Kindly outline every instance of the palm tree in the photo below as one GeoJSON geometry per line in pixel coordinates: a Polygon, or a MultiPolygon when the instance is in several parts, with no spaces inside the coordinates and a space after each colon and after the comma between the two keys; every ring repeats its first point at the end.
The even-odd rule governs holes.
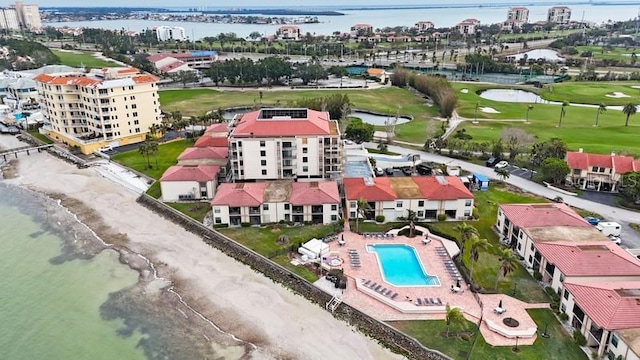
{"type": "Polygon", "coordinates": [[[599,122],[599,116],[607,110],[607,108],[605,104],[603,103],[601,103],[598,108],[597,111],[595,125],[593,126],[597,127],[599,122]]]}
{"type": "Polygon", "coordinates": [[[149,150],[150,150],[149,146],[148,141],[146,141],[141,143],[138,149],[140,154],[147,160],[147,164],[145,165],[145,169],[149,169],[151,166],[149,158],[149,150]]]}
{"type": "Polygon", "coordinates": [[[449,330],[451,324],[455,324],[465,329],[467,322],[459,308],[453,308],[452,309],[448,302],[446,305],[446,337],[449,338],[449,330]]]}
{"type": "Polygon", "coordinates": [[[499,260],[501,263],[500,267],[499,267],[495,283],[494,289],[497,290],[498,282],[501,276],[506,277],[510,273],[515,270],[516,266],[518,260],[517,259],[510,248],[501,249],[499,260]]]}
{"type": "Polygon", "coordinates": [[[632,103],[627,103],[622,110],[622,111],[626,116],[625,126],[628,126],[629,118],[637,112],[637,105],[632,103]]]}
{"type": "Polygon", "coordinates": [[[527,106],[526,115],[526,121],[525,121],[528,125],[529,121],[529,112],[534,109],[533,105],[529,105],[527,106]]]}
{"type": "Polygon", "coordinates": [[[510,177],[510,173],[506,168],[502,168],[500,169],[494,169],[495,173],[498,175],[501,180],[502,182],[510,177]]]}
{"type": "Polygon", "coordinates": [[[479,260],[480,250],[485,252],[493,246],[485,239],[481,239],[477,236],[474,236],[469,240],[470,244],[470,275],[472,278],[474,264],[479,260]]]}
{"type": "Polygon", "coordinates": [[[479,236],[478,230],[474,227],[470,225],[465,222],[455,226],[454,229],[456,231],[460,234],[461,253],[465,252],[464,251],[465,242],[469,239],[474,236],[479,236]]]}
{"type": "Polygon", "coordinates": [[[147,149],[148,155],[148,156],[153,155],[155,160],[156,168],[157,169],[158,169],[158,165],[157,154],[159,147],[159,145],[157,141],[153,140],[149,140],[147,145],[148,147],[148,151],[147,149]]]}
{"type": "Polygon", "coordinates": [[[560,116],[558,126],[556,127],[561,127],[562,121],[564,117],[566,114],[566,107],[570,104],[566,101],[563,101],[561,108],[560,116]]]}
{"type": "Polygon", "coordinates": [[[363,198],[359,198],[357,201],[356,218],[356,233],[359,233],[359,220],[360,216],[365,217],[366,217],[366,213],[371,210],[371,208],[368,202],[363,198]]]}

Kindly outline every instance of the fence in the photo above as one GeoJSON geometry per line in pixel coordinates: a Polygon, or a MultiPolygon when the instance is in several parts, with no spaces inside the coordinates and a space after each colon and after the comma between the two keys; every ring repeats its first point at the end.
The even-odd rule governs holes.
{"type": "MultiPolygon", "coordinates": [[[[324,307],[333,297],[296,274],[218,232],[208,228],[191,218],[181,213],[161,202],[143,193],[138,199],[139,203],[192,233],[201,237],[205,243],[221,251],[227,255],[247,265],[311,301],[324,307]]],[[[332,314],[337,318],[343,320],[358,328],[361,332],[374,338],[393,351],[404,355],[412,359],[447,360],[451,358],[435,350],[427,349],[416,340],[392,327],[371,317],[348,304],[342,303],[332,314]]]]}

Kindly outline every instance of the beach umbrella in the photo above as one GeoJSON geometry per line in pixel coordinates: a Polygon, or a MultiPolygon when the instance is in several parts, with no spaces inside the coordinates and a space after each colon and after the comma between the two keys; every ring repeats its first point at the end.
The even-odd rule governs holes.
{"type": "Polygon", "coordinates": [[[456,287],[458,288],[462,287],[460,285],[460,280],[456,280],[456,287]]]}
{"type": "Polygon", "coordinates": [[[498,308],[502,308],[503,303],[502,300],[502,299],[499,301],[498,308]]]}

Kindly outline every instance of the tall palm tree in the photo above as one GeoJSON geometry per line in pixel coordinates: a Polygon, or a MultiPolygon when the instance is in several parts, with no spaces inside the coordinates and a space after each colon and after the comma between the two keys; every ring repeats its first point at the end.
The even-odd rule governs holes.
{"type": "Polygon", "coordinates": [[[446,305],[446,335],[447,339],[449,336],[450,324],[456,324],[466,330],[467,324],[466,320],[464,317],[460,309],[458,308],[453,308],[452,309],[448,302],[446,305]]]}
{"type": "Polygon", "coordinates": [[[357,201],[356,218],[356,233],[359,233],[359,219],[362,215],[362,217],[366,217],[366,213],[371,210],[371,208],[368,202],[363,198],[359,198],[357,201]]]}
{"type": "Polygon", "coordinates": [[[501,249],[500,256],[499,254],[500,267],[499,267],[495,283],[494,289],[497,290],[499,280],[501,275],[505,277],[516,269],[517,264],[518,260],[510,248],[501,249]]]}
{"type": "Polygon", "coordinates": [[[481,239],[477,236],[474,236],[469,240],[470,244],[470,275],[472,278],[474,265],[479,259],[480,251],[486,252],[492,246],[487,239],[481,239]]]}
{"type": "Polygon", "coordinates": [[[533,105],[529,105],[527,106],[526,115],[526,121],[525,121],[528,125],[529,121],[529,112],[534,109],[533,105]]]}
{"type": "Polygon", "coordinates": [[[607,108],[605,104],[603,103],[601,103],[598,108],[597,111],[595,125],[593,126],[597,127],[599,122],[599,116],[607,110],[607,108]]]}
{"type": "Polygon", "coordinates": [[[461,252],[462,254],[464,252],[465,242],[474,236],[479,236],[478,230],[474,227],[470,225],[465,222],[455,226],[454,229],[456,231],[460,234],[460,238],[461,252]]]}
{"type": "Polygon", "coordinates": [[[498,175],[501,180],[502,182],[510,177],[510,172],[505,168],[501,168],[503,169],[494,169],[494,172],[498,175]]]}
{"type": "Polygon", "coordinates": [[[149,158],[149,146],[148,141],[145,141],[140,144],[138,149],[139,153],[143,156],[143,159],[146,159],[146,163],[145,168],[146,169],[150,168],[151,166],[149,158]]]}
{"type": "Polygon", "coordinates": [[[149,158],[152,154],[154,156],[156,167],[156,169],[158,169],[158,165],[157,154],[159,149],[159,145],[157,141],[153,140],[149,140],[147,145],[148,147],[148,154],[149,158]]]}
{"type": "Polygon", "coordinates": [[[623,107],[622,111],[626,116],[625,126],[628,126],[629,118],[637,112],[637,105],[633,103],[628,103],[623,107]]]}
{"type": "Polygon", "coordinates": [[[566,114],[566,107],[570,104],[566,101],[563,101],[561,108],[560,116],[559,120],[558,127],[561,127],[562,121],[564,117],[566,114]]]}

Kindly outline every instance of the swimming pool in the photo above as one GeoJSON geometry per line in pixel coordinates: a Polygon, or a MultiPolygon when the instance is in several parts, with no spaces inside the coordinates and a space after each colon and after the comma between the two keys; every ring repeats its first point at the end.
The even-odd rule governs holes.
{"type": "Polygon", "coordinates": [[[439,279],[435,276],[428,275],[422,265],[414,248],[410,246],[402,244],[373,244],[367,246],[367,251],[376,254],[384,281],[396,286],[440,286],[439,279]]]}

